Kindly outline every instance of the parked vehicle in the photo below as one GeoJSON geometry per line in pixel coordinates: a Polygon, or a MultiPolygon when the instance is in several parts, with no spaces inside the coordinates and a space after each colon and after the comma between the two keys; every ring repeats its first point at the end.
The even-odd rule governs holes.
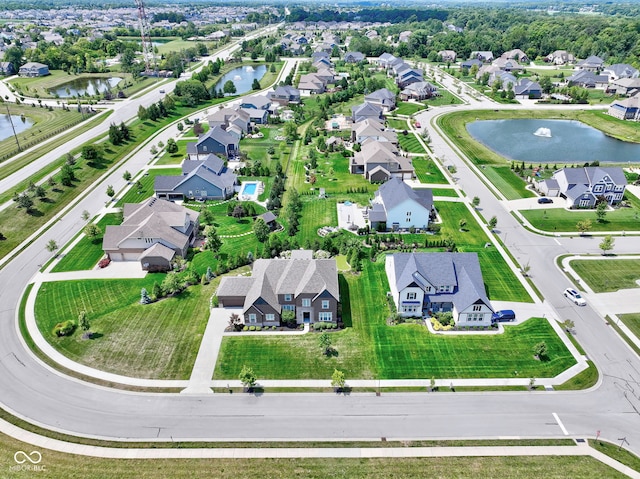
{"type": "Polygon", "coordinates": [[[516,318],[515,313],[513,310],[500,310],[492,314],[492,319],[491,317],[492,322],[500,322],[515,321],[516,318]]]}
{"type": "Polygon", "coordinates": [[[546,197],[541,197],[537,199],[538,204],[548,204],[553,203],[553,199],[546,197]]]}
{"type": "Polygon", "coordinates": [[[580,294],[580,293],[575,290],[571,288],[566,288],[563,294],[566,297],[579,306],[584,306],[586,305],[586,301],[580,294]]]}

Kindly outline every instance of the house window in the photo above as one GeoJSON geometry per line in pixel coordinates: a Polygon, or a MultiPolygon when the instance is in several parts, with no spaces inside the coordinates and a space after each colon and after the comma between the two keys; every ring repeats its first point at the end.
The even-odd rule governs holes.
{"type": "Polygon", "coordinates": [[[284,297],[284,301],[287,302],[291,302],[292,300],[292,295],[290,294],[285,294],[284,297]]]}
{"type": "Polygon", "coordinates": [[[206,152],[207,150],[207,146],[205,145],[203,145],[203,151],[206,152]]]}
{"type": "Polygon", "coordinates": [[[603,186],[601,185],[597,185],[595,186],[593,191],[596,193],[604,191],[603,190],[603,186]]]}
{"type": "Polygon", "coordinates": [[[324,322],[328,322],[332,321],[332,312],[320,312],[318,316],[318,320],[324,322]]]}
{"type": "Polygon", "coordinates": [[[473,311],[480,311],[482,310],[482,306],[480,305],[474,305],[473,307],[473,311]]]}
{"type": "Polygon", "coordinates": [[[266,314],[265,317],[265,321],[275,321],[275,315],[273,314],[266,314]]]}
{"type": "Polygon", "coordinates": [[[309,298],[303,298],[302,301],[302,306],[305,307],[310,307],[311,305],[311,299],[309,298]]]}
{"type": "Polygon", "coordinates": [[[293,305],[283,305],[282,308],[284,310],[295,311],[295,306],[293,305]]]}
{"type": "Polygon", "coordinates": [[[579,205],[581,207],[588,207],[589,205],[589,200],[587,199],[581,199],[579,205]]]}
{"type": "Polygon", "coordinates": [[[329,300],[322,300],[322,301],[321,305],[322,309],[329,309],[329,300]]]}
{"type": "Polygon", "coordinates": [[[408,292],[407,295],[407,300],[415,300],[417,295],[416,292],[408,292]]]}
{"type": "Polygon", "coordinates": [[[611,191],[612,187],[612,184],[607,184],[606,187],[606,191],[611,191]]]}
{"type": "Polygon", "coordinates": [[[248,319],[249,323],[256,323],[257,321],[256,314],[252,313],[248,315],[248,319]]]}

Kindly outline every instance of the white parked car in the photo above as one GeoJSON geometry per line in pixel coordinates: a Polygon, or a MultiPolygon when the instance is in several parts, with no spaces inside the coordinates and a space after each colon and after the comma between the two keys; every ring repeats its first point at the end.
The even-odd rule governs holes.
{"type": "Polygon", "coordinates": [[[584,306],[586,305],[586,301],[580,294],[580,293],[575,290],[571,288],[566,288],[563,294],[566,297],[579,306],[584,306]]]}

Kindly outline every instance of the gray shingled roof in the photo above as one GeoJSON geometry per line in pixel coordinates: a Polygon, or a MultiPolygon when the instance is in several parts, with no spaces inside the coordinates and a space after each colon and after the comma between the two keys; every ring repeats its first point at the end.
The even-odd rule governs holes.
{"type": "Polygon", "coordinates": [[[378,118],[382,116],[382,109],[376,105],[373,105],[367,102],[363,103],[352,107],[352,116],[356,119],[360,117],[374,117],[378,118]]]}
{"type": "Polygon", "coordinates": [[[388,211],[404,201],[408,199],[416,202],[425,208],[431,210],[433,206],[433,195],[431,189],[426,189],[414,190],[400,178],[390,178],[387,182],[380,186],[375,195],[384,205],[386,211],[388,211]]]}
{"type": "Polygon", "coordinates": [[[175,255],[175,251],[171,249],[160,243],[157,243],[147,249],[140,255],[139,260],[149,257],[159,257],[164,259],[168,261],[171,261],[175,255]]]}
{"type": "Polygon", "coordinates": [[[382,88],[375,91],[365,96],[365,101],[370,99],[377,100],[391,100],[395,101],[395,94],[386,88],[382,88]]]}
{"type": "Polygon", "coordinates": [[[270,100],[267,96],[263,95],[253,95],[246,97],[242,100],[241,104],[251,104],[255,106],[259,109],[263,109],[263,107],[271,104],[270,100]]]}

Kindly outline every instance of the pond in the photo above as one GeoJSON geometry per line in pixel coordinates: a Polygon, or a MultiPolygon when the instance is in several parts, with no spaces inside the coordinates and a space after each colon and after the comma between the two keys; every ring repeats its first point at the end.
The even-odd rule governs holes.
{"type": "Polygon", "coordinates": [[[85,93],[92,95],[102,93],[118,85],[123,79],[119,77],[101,78],[88,78],[77,78],[75,79],[48,90],[50,94],[55,95],[61,98],[72,98],[85,95],[85,93]]]}
{"type": "Polygon", "coordinates": [[[252,88],[253,79],[261,80],[268,68],[264,65],[254,67],[250,66],[239,67],[234,69],[222,76],[220,80],[216,84],[214,89],[222,91],[225,83],[230,80],[235,84],[236,90],[236,94],[243,94],[249,92],[252,88]]]}
{"type": "Polygon", "coordinates": [[[13,122],[13,126],[15,129],[16,135],[28,129],[33,125],[33,121],[32,121],[27,117],[16,115],[0,114],[0,141],[13,136],[13,130],[11,126],[11,122],[13,122]]]}
{"type": "Polygon", "coordinates": [[[484,120],[467,123],[467,130],[472,137],[495,152],[509,159],[534,163],[580,163],[598,161],[602,163],[617,163],[640,162],[640,144],[625,142],[608,136],[596,129],[578,121],[570,120],[524,119],[512,119],[508,120],[484,120]]]}

